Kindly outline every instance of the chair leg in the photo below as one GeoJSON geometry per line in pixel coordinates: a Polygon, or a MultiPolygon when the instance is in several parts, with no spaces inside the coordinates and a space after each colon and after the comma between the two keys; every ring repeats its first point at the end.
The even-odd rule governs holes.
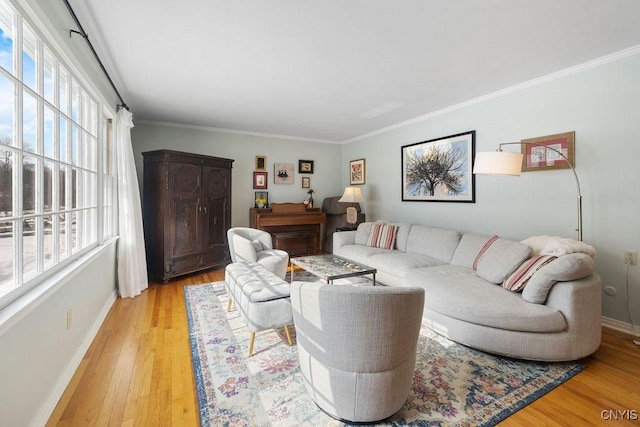
{"type": "Polygon", "coordinates": [[[250,338],[249,349],[249,356],[250,358],[253,354],[254,345],[255,337],[255,332],[251,332],[250,338]]]}
{"type": "Polygon", "coordinates": [[[284,327],[288,342],[289,346],[292,346],[293,344],[290,332],[288,325],[285,325],[284,327]]]}
{"type": "Polygon", "coordinates": [[[229,312],[231,310],[232,304],[232,298],[230,297],[229,296],[227,308],[227,312],[229,312]]]}

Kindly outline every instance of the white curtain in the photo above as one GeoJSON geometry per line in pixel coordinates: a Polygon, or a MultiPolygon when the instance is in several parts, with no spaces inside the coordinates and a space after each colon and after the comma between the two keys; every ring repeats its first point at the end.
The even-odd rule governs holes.
{"type": "Polygon", "coordinates": [[[117,114],[116,133],[117,172],[118,188],[118,210],[119,236],[117,260],[118,264],[118,289],[121,297],[135,297],[148,287],[141,203],[131,140],[131,131],[133,127],[132,114],[122,107],[117,114]]]}

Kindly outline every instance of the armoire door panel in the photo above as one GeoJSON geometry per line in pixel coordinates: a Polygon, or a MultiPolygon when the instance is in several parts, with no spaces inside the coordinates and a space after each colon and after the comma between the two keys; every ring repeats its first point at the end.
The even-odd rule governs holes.
{"type": "Polygon", "coordinates": [[[221,245],[226,245],[227,243],[226,235],[227,227],[227,199],[223,199],[214,197],[208,197],[205,203],[207,212],[204,216],[205,222],[204,226],[205,246],[206,248],[210,248],[221,245]]]}
{"type": "Polygon", "coordinates": [[[199,165],[181,164],[172,164],[169,166],[170,184],[171,192],[183,194],[186,193],[195,194],[199,194],[201,190],[200,186],[201,174],[201,169],[199,165]]]}
{"type": "Polygon", "coordinates": [[[220,196],[225,194],[229,179],[229,174],[227,170],[219,169],[220,168],[203,167],[203,174],[204,190],[207,195],[212,195],[220,196]]]}
{"type": "Polygon", "coordinates": [[[173,245],[171,255],[176,256],[199,251],[198,239],[200,234],[199,229],[199,202],[197,198],[176,198],[174,201],[175,212],[174,217],[175,221],[172,227],[175,231],[172,236],[173,245]]]}

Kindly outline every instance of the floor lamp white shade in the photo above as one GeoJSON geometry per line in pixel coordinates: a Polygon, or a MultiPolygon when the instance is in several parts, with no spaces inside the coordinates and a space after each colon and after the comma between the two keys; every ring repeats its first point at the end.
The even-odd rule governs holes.
{"type": "MultiPolygon", "coordinates": [[[[359,203],[365,201],[361,191],[359,187],[346,187],[342,196],[337,202],[350,203],[359,203]]],[[[354,206],[349,206],[346,210],[346,219],[347,223],[351,224],[355,224],[357,221],[357,210],[354,206]]]]}
{"type": "Polygon", "coordinates": [[[519,176],[522,169],[522,164],[523,154],[519,153],[500,151],[496,151],[494,152],[477,152],[475,159],[473,173],[476,174],[501,175],[506,175],[519,176]]]}

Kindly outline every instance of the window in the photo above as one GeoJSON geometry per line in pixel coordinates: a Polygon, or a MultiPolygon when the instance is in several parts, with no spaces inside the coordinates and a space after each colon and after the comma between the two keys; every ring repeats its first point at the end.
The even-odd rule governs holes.
{"type": "Polygon", "coordinates": [[[113,154],[108,129],[98,129],[99,104],[70,68],[64,65],[48,42],[14,9],[8,0],[0,0],[0,252],[0,308],[34,286],[58,267],[66,264],[106,237],[113,236],[113,154]]]}

